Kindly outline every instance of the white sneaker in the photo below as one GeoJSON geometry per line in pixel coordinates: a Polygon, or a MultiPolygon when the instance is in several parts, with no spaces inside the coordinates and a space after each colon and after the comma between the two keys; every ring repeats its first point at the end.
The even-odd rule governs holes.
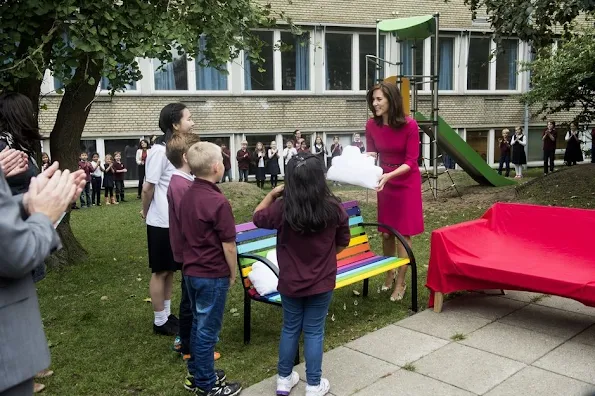
{"type": "Polygon", "coordinates": [[[298,372],[292,371],[291,375],[287,377],[282,377],[278,376],[277,382],[277,386],[276,395],[285,396],[289,395],[292,389],[299,381],[299,377],[298,372]]]}
{"type": "Polygon", "coordinates": [[[306,385],[306,396],[323,396],[327,394],[330,390],[330,385],[329,381],[325,378],[321,378],[320,384],[317,386],[306,385]]]}

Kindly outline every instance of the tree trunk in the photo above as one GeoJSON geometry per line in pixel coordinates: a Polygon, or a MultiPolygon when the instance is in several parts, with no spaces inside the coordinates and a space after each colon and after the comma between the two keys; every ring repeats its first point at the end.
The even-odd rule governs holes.
{"type": "MultiPolygon", "coordinates": [[[[78,169],[78,160],[80,152],[80,140],[91,106],[96,94],[97,84],[91,85],[85,82],[85,74],[98,82],[100,78],[102,65],[96,65],[86,59],[79,59],[79,65],[71,82],[65,86],[63,95],[53,129],[50,135],[50,148],[52,159],[60,163],[60,168],[74,170],[78,169]]],[[[73,234],[70,224],[70,212],[63,219],[57,229],[62,241],[63,249],[49,259],[49,266],[59,266],[84,261],[88,254],[73,234]]]]}

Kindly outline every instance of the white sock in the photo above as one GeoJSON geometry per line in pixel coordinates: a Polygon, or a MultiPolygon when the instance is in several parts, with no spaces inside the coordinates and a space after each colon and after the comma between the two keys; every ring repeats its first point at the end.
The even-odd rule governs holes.
{"type": "Polygon", "coordinates": [[[154,311],[154,323],[156,326],[160,326],[164,325],[167,321],[168,319],[168,315],[167,315],[165,310],[161,311],[154,311]]]}
{"type": "Polygon", "coordinates": [[[168,318],[171,313],[171,300],[164,300],[164,311],[166,314],[168,318]]]}

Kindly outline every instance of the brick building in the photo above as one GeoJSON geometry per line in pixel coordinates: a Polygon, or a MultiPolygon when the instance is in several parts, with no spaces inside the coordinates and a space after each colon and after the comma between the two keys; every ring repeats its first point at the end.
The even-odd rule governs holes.
{"type": "MultiPolygon", "coordinates": [[[[423,0],[398,2],[383,0],[365,3],[354,0],[277,0],[272,3],[277,9],[285,11],[305,33],[297,38],[281,25],[278,29],[259,32],[260,38],[271,45],[263,49],[264,73],[243,56],[228,64],[228,75],[197,65],[195,61],[179,57],[158,72],[159,63],[148,58],[138,61],[144,78],[112,98],[106,93],[107,82],[102,80],[84,131],[81,146],[90,151],[98,151],[102,157],[106,152],[121,151],[130,162],[140,138],[158,133],[159,110],[170,101],[185,102],[192,112],[197,131],[204,140],[225,142],[234,153],[245,138],[253,148],[258,140],[268,145],[274,139],[280,147],[296,127],[312,140],[319,134],[329,146],[334,136],[339,136],[343,144],[349,144],[354,133],[362,133],[367,117],[365,98],[366,78],[365,55],[375,53],[375,22],[381,19],[440,13],[440,111],[443,118],[452,126],[491,164],[497,162],[499,155],[496,141],[502,129],[524,124],[525,110],[517,98],[527,85],[527,74],[519,71],[519,63],[529,59],[529,46],[513,38],[504,42],[504,51],[491,58],[495,45],[485,19],[474,20],[462,0],[423,0]],[[293,44],[293,49],[285,52],[274,51],[273,44],[280,40],[293,44]]],[[[47,72],[42,91],[48,94],[43,101],[48,107],[40,116],[43,133],[50,133],[61,96],[51,92],[61,85],[47,72]]],[[[394,37],[382,36],[380,56],[395,62],[406,62],[403,73],[412,74],[407,51],[402,50],[413,43],[398,43],[394,37]]],[[[528,160],[536,164],[542,160],[541,136],[545,123],[538,119],[530,119],[527,148],[528,160]]],[[[417,58],[415,74],[429,75],[432,63],[432,38],[416,44],[423,54],[417,58]]],[[[427,113],[430,105],[429,87],[419,93],[421,110],[427,113]]],[[[382,72],[386,76],[397,74],[397,67],[387,65],[382,72]]],[[[424,157],[430,157],[430,145],[423,145],[424,157]]],[[[564,148],[564,133],[559,133],[559,148],[564,148]]],[[[137,176],[133,170],[127,177],[132,180],[137,176]]],[[[234,165],[233,176],[237,180],[237,170],[234,165]]]]}

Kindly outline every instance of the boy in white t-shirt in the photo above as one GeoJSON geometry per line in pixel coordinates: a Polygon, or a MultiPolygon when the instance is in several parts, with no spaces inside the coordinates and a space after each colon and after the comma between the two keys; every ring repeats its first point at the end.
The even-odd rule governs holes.
{"type": "Polygon", "coordinates": [[[168,187],[175,168],[166,157],[166,143],[174,133],[190,133],[194,125],[190,112],[183,103],[170,103],[163,108],[160,114],[159,126],[165,135],[156,140],[155,144],[148,153],[145,164],[146,169],[145,182],[142,189],[142,200],[143,208],[140,215],[146,219],[147,231],[149,266],[152,272],[150,284],[150,293],[154,314],[154,333],[162,335],[176,335],[179,329],[178,318],[171,314],[171,301],[174,272],[181,269],[174,260],[169,237],[169,212],[167,196],[168,187]]]}

